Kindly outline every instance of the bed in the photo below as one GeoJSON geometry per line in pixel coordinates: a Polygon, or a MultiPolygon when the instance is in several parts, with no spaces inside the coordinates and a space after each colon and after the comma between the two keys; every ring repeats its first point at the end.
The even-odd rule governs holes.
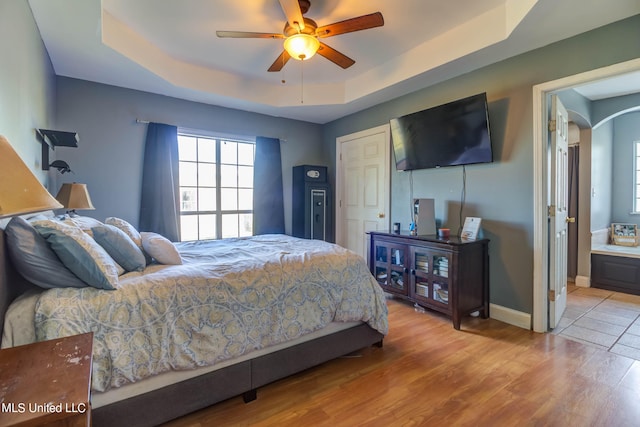
{"type": "Polygon", "coordinates": [[[60,287],[44,290],[31,284],[18,274],[7,252],[7,239],[3,231],[0,251],[0,320],[3,332],[3,347],[90,331],[94,331],[94,362],[92,376],[92,410],[94,426],[121,424],[125,419],[127,425],[155,425],[241,394],[246,402],[255,399],[259,387],[324,362],[371,345],[381,345],[387,330],[387,312],[383,294],[361,257],[330,243],[295,238],[283,235],[268,235],[218,241],[179,243],[175,245],[181,264],[147,264],[143,271],[132,271],[119,275],[117,289],[105,290],[92,287],[60,287]]]}

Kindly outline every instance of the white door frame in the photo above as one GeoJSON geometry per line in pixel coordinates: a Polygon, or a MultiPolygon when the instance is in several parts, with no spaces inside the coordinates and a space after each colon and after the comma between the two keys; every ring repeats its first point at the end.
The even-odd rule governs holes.
{"type": "MultiPolygon", "coordinates": [[[[343,237],[342,230],[343,211],[339,201],[343,199],[342,188],[343,190],[343,171],[341,167],[342,143],[346,140],[350,140],[364,137],[380,133],[386,134],[386,145],[385,149],[388,157],[391,150],[390,125],[388,123],[379,126],[350,134],[342,136],[336,138],[336,164],[335,215],[335,243],[341,242],[343,237]]],[[[384,214],[387,222],[390,220],[390,205],[391,193],[390,176],[391,170],[390,157],[384,169],[385,176],[384,178],[387,186],[387,196],[385,202],[384,214]]]]}
{"type": "Polygon", "coordinates": [[[537,332],[548,332],[548,296],[549,282],[548,278],[549,268],[548,258],[549,252],[548,225],[548,202],[549,168],[547,163],[548,137],[548,116],[549,106],[547,95],[551,93],[594,81],[640,70],[640,58],[620,63],[533,86],[533,125],[534,217],[534,228],[533,232],[534,248],[533,294],[533,311],[532,316],[533,330],[537,332]]]}

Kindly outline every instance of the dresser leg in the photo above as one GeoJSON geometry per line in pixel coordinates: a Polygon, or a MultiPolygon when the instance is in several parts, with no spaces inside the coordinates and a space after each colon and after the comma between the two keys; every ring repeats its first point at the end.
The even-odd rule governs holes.
{"type": "Polygon", "coordinates": [[[461,317],[459,313],[456,313],[454,312],[452,317],[454,329],[459,330],[460,330],[461,321],[461,317]]]}

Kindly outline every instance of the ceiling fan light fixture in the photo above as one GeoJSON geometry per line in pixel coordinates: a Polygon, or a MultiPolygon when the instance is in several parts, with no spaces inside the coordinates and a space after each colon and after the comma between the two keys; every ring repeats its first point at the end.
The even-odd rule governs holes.
{"type": "Polygon", "coordinates": [[[298,60],[307,60],[314,56],[320,47],[320,43],[317,38],[308,34],[300,33],[287,37],[284,42],[284,47],[291,57],[298,60]]]}

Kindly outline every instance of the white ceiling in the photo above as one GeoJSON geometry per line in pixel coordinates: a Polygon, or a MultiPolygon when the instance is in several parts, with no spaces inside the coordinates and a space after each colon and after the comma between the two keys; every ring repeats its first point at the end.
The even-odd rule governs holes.
{"type": "MultiPolygon", "coordinates": [[[[280,33],[286,20],[278,0],[134,0],[28,0],[56,73],[60,75],[217,105],[319,123],[327,122],[446,79],[624,18],[640,13],[640,0],[593,1],[575,0],[346,0],[311,0],[311,8],[305,16],[325,25],[378,11],[384,15],[385,26],[323,39],[325,43],[354,59],[357,64],[344,70],[318,55],[305,62],[290,60],[281,72],[270,73],[266,71],[282,50],[282,39],[223,39],[215,37],[215,30],[229,30],[280,33]]],[[[640,81],[637,75],[630,81],[637,85],[640,81]]],[[[629,90],[629,80],[623,86],[629,90]]]]}
{"type": "Polygon", "coordinates": [[[618,96],[627,95],[640,92],[640,71],[632,72],[583,85],[578,86],[573,89],[585,97],[593,101],[618,96]]]}

